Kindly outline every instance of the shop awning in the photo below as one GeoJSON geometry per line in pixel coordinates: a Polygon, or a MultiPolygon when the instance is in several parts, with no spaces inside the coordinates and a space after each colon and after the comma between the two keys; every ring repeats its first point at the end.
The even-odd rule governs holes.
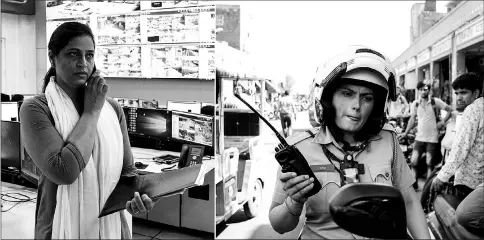
{"type": "MultiPolygon", "coordinates": [[[[263,63],[260,59],[256,59],[255,57],[248,54],[247,53],[231,47],[224,43],[216,42],[215,60],[217,71],[222,77],[231,78],[237,78],[247,80],[280,80],[283,75],[280,71],[270,67],[263,63]]],[[[272,86],[268,87],[272,89],[272,86]]]]}
{"type": "MultiPolygon", "coordinates": [[[[266,80],[265,83],[265,88],[266,92],[271,93],[281,93],[281,90],[274,84],[270,81],[266,80]]],[[[255,84],[257,89],[260,89],[260,82],[257,81],[255,84]]]]}

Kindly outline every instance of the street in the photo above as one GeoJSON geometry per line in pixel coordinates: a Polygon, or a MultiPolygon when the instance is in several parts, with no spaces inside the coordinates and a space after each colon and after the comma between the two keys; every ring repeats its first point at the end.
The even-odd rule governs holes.
{"type": "MultiPolygon", "coordinates": [[[[269,221],[268,215],[278,168],[278,164],[274,157],[274,148],[278,143],[277,139],[270,129],[268,128],[263,130],[263,139],[264,145],[258,153],[256,157],[264,159],[262,168],[266,169],[267,174],[265,181],[263,195],[263,203],[258,216],[252,219],[248,219],[245,215],[243,209],[240,210],[230,218],[227,222],[217,225],[217,238],[222,239],[297,239],[300,231],[303,225],[304,216],[302,216],[298,226],[292,231],[282,235],[274,231],[269,221]]],[[[294,132],[302,131],[311,127],[309,120],[308,112],[304,111],[297,114],[296,120],[293,124],[294,132]]],[[[269,121],[278,131],[282,132],[281,124],[279,120],[269,121]]]]}

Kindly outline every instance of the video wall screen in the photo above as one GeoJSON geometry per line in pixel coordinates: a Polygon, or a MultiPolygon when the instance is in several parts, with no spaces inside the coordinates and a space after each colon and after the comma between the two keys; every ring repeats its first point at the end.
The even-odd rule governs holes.
{"type": "Polygon", "coordinates": [[[172,111],[172,138],[191,142],[208,146],[213,146],[213,117],[199,114],[195,114],[178,112],[172,111]]]}

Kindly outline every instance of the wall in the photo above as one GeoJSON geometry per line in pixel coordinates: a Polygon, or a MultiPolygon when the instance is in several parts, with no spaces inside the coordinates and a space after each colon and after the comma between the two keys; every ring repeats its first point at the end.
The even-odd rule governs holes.
{"type": "Polygon", "coordinates": [[[418,17],[418,26],[419,32],[417,37],[416,35],[414,40],[421,36],[426,32],[441,19],[446,15],[442,13],[432,12],[421,12],[419,16],[418,17]]]}
{"type": "Polygon", "coordinates": [[[393,66],[399,66],[413,56],[417,55],[419,52],[435,43],[439,40],[453,32],[458,28],[466,23],[467,21],[472,19],[479,15],[482,11],[483,4],[482,1],[464,1],[456,7],[436,24],[429,29],[426,33],[412,43],[398,58],[393,61],[393,66]]]}
{"type": "Polygon", "coordinates": [[[417,78],[415,70],[412,70],[412,71],[405,73],[405,83],[404,85],[405,89],[412,89],[416,88],[417,82],[417,78]]]}
{"type": "MultiPolygon", "coordinates": [[[[108,78],[106,80],[109,85],[109,90],[108,95],[111,97],[137,98],[149,100],[157,99],[160,105],[166,105],[166,101],[193,101],[213,103],[215,98],[215,81],[207,81],[180,79],[144,79],[122,78],[108,78]]],[[[36,1],[36,12],[37,32],[36,36],[37,40],[37,71],[36,75],[38,90],[40,93],[40,88],[48,66],[47,50],[46,27],[46,6],[45,1],[36,1]]]]}
{"type": "Polygon", "coordinates": [[[416,3],[412,6],[411,10],[410,15],[411,13],[411,30],[410,34],[411,38],[411,42],[414,42],[421,34],[419,31],[419,17],[422,12],[424,8],[424,3],[416,3]]]}
{"type": "Polygon", "coordinates": [[[2,38],[4,38],[6,50],[5,77],[7,79],[2,79],[2,92],[9,94],[19,93],[22,94],[36,94],[36,59],[35,52],[36,44],[35,37],[31,36],[36,32],[35,16],[31,15],[19,15],[4,13],[1,14],[2,22],[2,38]]]}
{"type": "Polygon", "coordinates": [[[35,73],[36,79],[36,88],[37,92],[35,92],[40,94],[43,83],[43,78],[44,78],[49,65],[50,68],[50,64],[48,64],[48,57],[47,46],[48,44],[46,34],[46,1],[36,1],[35,4],[36,12],[35,16],[36,26],[36,32],[35,36],[36,42],[36,47],[35,51],[36,55],[36,66],[37,68],[35,73]]]}
{"type": "Polygon", "coordinates": [[[216,40],[222,42],[227,42],[229,46],[230,46],[236,49],[241,49],[241,16],[241,11],[239,5],[216,5],[217,24],[216,28],[221,28],[222,30],[216,34],[216,40]]]}

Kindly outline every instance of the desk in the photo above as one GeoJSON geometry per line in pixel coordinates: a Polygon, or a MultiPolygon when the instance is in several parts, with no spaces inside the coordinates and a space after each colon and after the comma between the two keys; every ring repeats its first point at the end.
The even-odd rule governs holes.
{"type": "MultiPolygon", "coordinates": [[[[214,175],[215,161],[213,157],[208,160],[203,160],[203,164],[207,165],[207,170],[205,174],[204,185],[186,190],[182,195],[176,195],[160,199],[150,212],[143,216],[138,216],[141,218],[178,227],[182,227],[199,230],[207,232],[214,232],[215,207],[215,192],[214,175]]],[[[164,169],[171,166],[167,164],[160,164],[154,161],[153,157],[169,154],[175,156],[179,156],[180,152],[175,152],[149,149],[132,147],[132,151],[135,162],[140,162],[149,165],[144,169],[138,169],[139,174],[154,173],[159,173],[164,169]]],[[[177,163],[176,166],[172,169],[177,169],[177,163]]]]}

